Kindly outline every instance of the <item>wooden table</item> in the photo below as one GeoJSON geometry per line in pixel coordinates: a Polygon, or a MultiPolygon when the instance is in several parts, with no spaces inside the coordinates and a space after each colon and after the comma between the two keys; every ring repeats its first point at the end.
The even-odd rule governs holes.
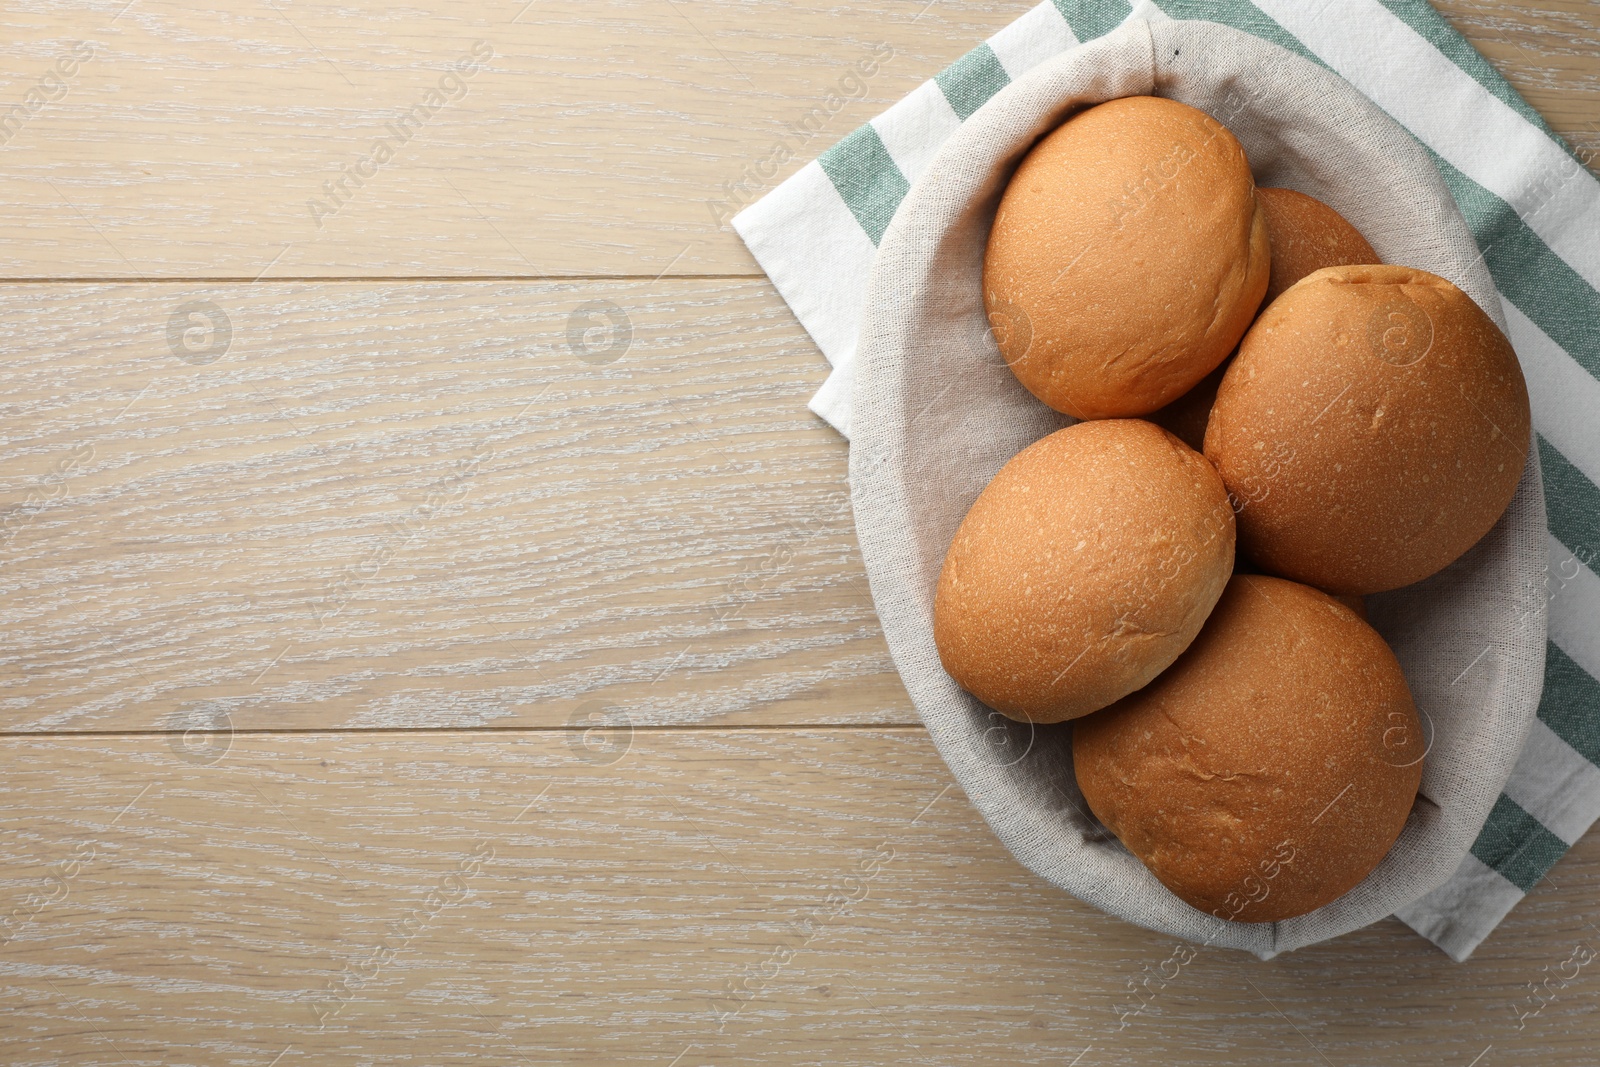
{"type": "MultiPolygon", "coordinates": [[[[1529,993],[1581,944],[1599,945],[1600,835],[1576,847],[1468,964],[1458,966],[1394,921],[1265,963],[1215,949],[1175,968],[1172,941],[1113,920],[1044,885],[1010,859],[951,781],[897,682],[876,623],[844,500],[845,445],[804,409],[825,364],[725,222],[737,205],[773,183],[749,171],[881,41],[894,55],[804,148],[808,158],[1019,14],[1027,2],[880,0],[870,4],[656,0],[421,0],[408,4],[100,2],[5,5],[0,109],[26,104],[0,146],[0,307],[7,347],[0,396],[0,700],[7,766],[0,778],[0,1062],[7,1064],[1047,1064],[1592,1064],[1600,970],[1586,970],[1535,1016],[1529,993]]],[[[1588,159],[1600,154],[1600,7],[1589,0],[1449,0],[1444,11],[1588,159]]]]}

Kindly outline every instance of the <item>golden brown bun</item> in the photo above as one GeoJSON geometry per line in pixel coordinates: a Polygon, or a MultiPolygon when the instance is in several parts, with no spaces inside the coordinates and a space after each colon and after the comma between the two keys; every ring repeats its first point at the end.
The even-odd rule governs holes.
{"type": "Polygon", "coordinates": [[[1200,635],[1178,660],[1149,686],[1072,727],[1076,778],[1093,812],[1170,890],[1198,910],[1243,922],[1276,921],[1302,915],[1336,899],[1361,881],[1383,858],[1402,830],[1420,784],[1425,739],[1399,663],[1381,637],[1344,605],[1307,586],[1265,576],[1233,577],[1200,635]]]}
{"type": "Polygon", "coordinates": [[[1269,273],[1268,236],[1245,153],[1235,137],[1207,114],[1172,100],[1129,96],[1082,111],[1042,140],[1024,159],[1004,193],[988,244],[984,272],[985,301],[991,321],[1025,322],[1029,328],[1008,330],[998,342],[1019,381],[1051,408],[1083,419],[1147,414],[1183,395],[1232,351],[1262,301],[1269,273]]]}
{"type": "Polygon", "coordinates": [[[1116,420],[1075,424],[1035,443],[1008,462],[978,497],[956,534],[939,575],[933,632],[943,665],[956,682],[991,707],[1013,718],[1049,723],[1089,714],[1147,683],[1174,660],[1199,630],[1227,581],[1233,558],[1235,520],[1220,478],[1204,458],[1148,421],[1116,420]]]}
{"type": "Polygon", "coordinates": [[[1376,253],[1358,230],[1330,206],[1310,196],[1290,189],[1265,187],[1257,189],[1257,197],[1265,213],[1271,248],[1271,272],[1264,303],[1269,304],[1295,283],[1320,269],[1336,266],[1381,263],[1376,253]]]}
{"type": "Polygon", "coordinates": [[[1398,266],[1350,266],[1324,269],[1296,284],[1261,314],[1224,377],[1206,430],[1205,453],[1217,466],[1238,506],[1240,547],[1266,570],[1335,593],[1374,593],[1420,581],[1457,559],[1493,526],[1513,497],[1529,445],[1530,401],[1512,346],[1490,318],[1454,284],[1426,272],[1398,266]]]}

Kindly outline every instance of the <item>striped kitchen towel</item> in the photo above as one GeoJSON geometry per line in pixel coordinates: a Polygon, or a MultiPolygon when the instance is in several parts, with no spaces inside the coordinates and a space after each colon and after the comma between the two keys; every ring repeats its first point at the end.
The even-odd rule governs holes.
{"type": "Polygon", "coordinates": [[[1451,880],[1397,915],[1456,959],[1465,959],[1600,814],[1600,432],[1600,183],[1546,123],[1425,0],[1343,0],[1335,5],[1300,0],[1122,0],[1046,0],[973,50],[733,218],[734,227],[834,368],[810,407],[848,437],[850,370],[865,289],[876,247],[902,199],[947,137],[995,93],[1033,66],[1132,18],[1208,19],[1254,34],[1336,71],[1403,125],[1429,150],[1477,240],[1497,287],[1528,382],[1548,502],[1550,639],[1542,702],[1525,750],[1473,848],[1451,880]]]}

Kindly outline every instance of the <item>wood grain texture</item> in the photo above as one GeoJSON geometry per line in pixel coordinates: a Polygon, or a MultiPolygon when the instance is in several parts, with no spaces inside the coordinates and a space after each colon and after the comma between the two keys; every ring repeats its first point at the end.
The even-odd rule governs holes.
{"type": "Polygon", "coordinates": [[[640,731],[605,755],[556,734],[237,737],[207,765],[177,757],[164,738],[34,738],[11,742],[0,797],[6,916],[0,926],[0,1059],[13,1067],[49,1064],[323,1064],[928,1064],[1469,1064],[1502,1064],[1591,1062],[1598,973],[1586,969],[1537,1015],[1521,1018],[1530,984],[1553,972],[1577,943],[1600,945],[1582,911],[1600,887],[1600,845],[1584,843],[1471,963],[1458,966],[1393,921],[1268,962],[1218,949],[1175,962],[1173,941],[1109,918],[1047,886],[1014,863],[958,790],[920,729],[640,731]]]}
{"type": "Polygon", "coordinates": [[[354,276],[611,274],[755,272],[720,208],[746,168],[819,107],[826,119],[785,175],[1017,16],[1016,2],[945,3],[887,0],[870,5],[722,0],[496,0],[478,5],[429,0],[404,5],[284,1],[197,6],[173,0],[110,0],[70,7],[37,0],[0,9],[0,111],[23,98],[79,40],[94,50],[57,101],[46,104],[0,151],[0,276],[53,277],[208,276],[354,276]],[[330,218],[307,206],[333,200],[323,186],[367,158],[401,115],[425,98],[478,41],[494,53],[379,167],[330,218]],[[881,42],[894,56],[861,85],[840,81],[881,42]]]}
{"type": "Polygon", "coordinates": [[[803,407],[824,367],[784,306],[764,282],[663,280],[659,282],[16,286],[0,289],[0,312],[21,344],[8,356],[0,415],[0,726],[10,731],[190,728],[225,719],[235,728],[558,726],[596,709],[636,723],[917,721],[888,659],[859,562],[845,485],[844,444],[803,407]]]}
{"type": "MultiPolygon", "coordinates": [[[[375,1],[192,5],[173,0],[102,0],[69,7],[33,0],[0,8],[0,115],[42,87],[49,97],[0,148],[0,277],[338,277],[479,275],[756,273],[754,263],[726,222],[732,212],[1020,14],[1024,3],[884,0],[868,5],[767,0],[498,0],[476,6],[424,0],[397,9],[375,1]],[[388,128],[437,86],[479,41],[493,53],[474,73],[450,83],[438,107],[401,145],[388,128]],[[769,181],[746,171],[782,142],[795,154],[769,181]],[[850,67],[883,43],[894,53],[870,78],[850,83],[850,67]],[[94,54],[58,86],[49,73],[81,40],[94,54]],[[393,159],[369,164],[379,140],[395,145],[393,159]],[[810,115],[821,130],[802,139],[792,131],[810,115]],[[344,180],[348,198],[323,187],[344,180]]],[[[1590,0],[1448,0],[1442,7],[1576,146],[1599,152],[1600,12],[1590,0]]]]}
{"type": "Polygon", "coordinates": [[[1474,45],[1542,116],[1566,139],[1590,168],[1600,174],[1600,6],[1590,0],[1537,0],[1531,3],[1507,3],[1494,0],[1432,0],[1436,8],[1474,45]]]}
{"type": "MultiPolygon", "coordinates": [[[[51,99],[0,140],[0,278],[42,280],[0,286],[0,722],[7,762],[0,784],[0,1064],[737,1064],[1592,1064],[1600,971],[1559,984],[1577,948],[1599,949],[1600,842],[1583,841],[1461,967],[1393,921],[1265,963],[1223,951],[1197,952],[1104,916],[1019,869],[948,776],[891,672],[842,499],[844,444],[803,409],[826,368],[724,221],[751,186],[744,170],[839,90],[848,64],[885,41],[895,53],[798,151],[789,171],[1020,14],[1027,2],[644,0],[186,5],[173,0],[20,1],[0,6],[0,120],[37,88],[51,99]],[[307,206],[480,40],[494,55],[319,227],[307,206]],[[81,40],[94,52],[59,88],[48,71],[81,40]]],[[[1600,154],[1600,7],[1586,0],[1441,0],[1439,6],[1590,161],[1600,154]]]]}

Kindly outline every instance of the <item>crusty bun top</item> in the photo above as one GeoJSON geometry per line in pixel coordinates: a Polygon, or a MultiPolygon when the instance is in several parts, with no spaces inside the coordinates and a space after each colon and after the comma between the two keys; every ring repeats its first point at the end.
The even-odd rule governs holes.
{"type": "Polygon", "coordinates": [[[1005,330],[1000,349],[1020,381],[1050,407],[1083,419],[1147,414],[1182,395],[1224,359],[1242,336],[1263,298],[1270,268],[1267,236],[1246,155],[1234,135],[1204,112],[1169,99],[1129,96],[1082,111],[1042,140],[1025,158],[1004,193],[988,244],[984,270],[985,299],[992,321],[1027,321],[1028,330],[1005,330]]]}
{"type": "Polygon", "coordinates": [[[1040,440],[1005,464],[974,503],[949,548],[936,591],[934,635],[942,663],[955,681],[988,705],[1013,718],[1053,723],[1091,713],[1146,683],[1174,660],[1199,630],[1231,572],[1234,543],[1233,512],[1220,479],[1204,458],[1158,427],[1136,419],[1079,423],[1040,440]]]}
{"type": "Polygon", "coordinates": [[[1511,345],[1490,318],[1453,283],[1426,272],[1398,266],[1355,266],[1324,269],[1294,285],[1260,315],[1223,378],[1205,435],[1205,450],[1237,500],[1241,548],[1266,570],[1336,593],[1370,594],[1419,581],[1449,565],[1489,531],[1513,498],[1529,447],[1530,414],[1527,388],[1511,345]]]}
{"type": "Polygon", "coordinates": [[[1185,653],[1149,686],[1073,726],[1073,760],[1078,783],[1093,813],[1176,895],[1201,911],[1241,922],[1275,921],[1301,915],[1333,901],[1365,878],[1397,840],[1417,794],[1425,751],[1425,736],[1399,664],[1381,637],[1348,608],[1315,589],[1264,575],[1234,576],[1199,636],[1185,653]]]}
{"type": "Polygon", "coordinates": [[[1265,214],[1271,249],[1271,267],[1269,283],[1264,302],[1269,304],[1296,282],[1323,268],[1336,266],[1380,263],[1376,252],[1356,228],[1330,206],[1308,195],[1285,188],[1262,187],[1257,189],[1257,196],[1265,214]]]}

